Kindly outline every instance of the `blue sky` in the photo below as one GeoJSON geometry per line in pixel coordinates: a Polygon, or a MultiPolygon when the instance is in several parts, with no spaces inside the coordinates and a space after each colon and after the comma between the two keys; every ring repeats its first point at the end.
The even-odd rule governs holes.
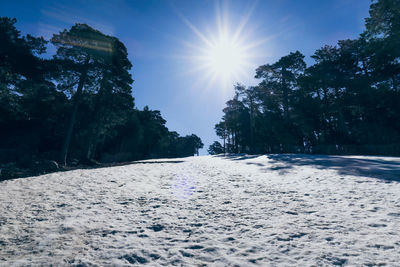
{"type": "MultiPolygon", "coordinates": [[[[105,33],[118,37],[127,47],[133,66],[132,72],[134,80],[133,91],[136,107],[143,108],[146,104],[152,109],[160,110],[167,123],[167,127],[183,135],[194,133],[201,137],[205,145],[202,154],[206,153],[207,146],[217,139],[213,127],[221,119],[222,111],[226,101],[233,96],[233,84],[238,82],[253,86],[258,82],[253,78],[255,68],[261,64],[270,63],[291,52],[298,50],[304,54],[309,65],[313,62],[310,58],[315,50],[326,44],[335,44],[338,40],[357,37],[364,30],[364,18],[368,16],[370,0],[301,0],[218,1],[184,0],[165,1],[157,0],[124,0],[102,1],[98,0],[76,1],[34,1],[2,0],[0,4],[0,15],[18,18],[17,27],[24,34],[29,33],[36,36],[43,36],[48,39],[55,33],[70,27],[76,22],[85,23],[105,33]],[[213,81],[206,70],[199,68],[200,62],[196,58],[206,47],[202,37],[209,40],[218,35],[218,21],[230,29],[231,34],[242,28],[238,38],[243,46],[251,45],[249,60],[242,68],[241,74],[235,74],[223,83],[217,76],[213,81]]],[[[48,53],[54,53],[54,48],[50,47],[48,53]]]]}

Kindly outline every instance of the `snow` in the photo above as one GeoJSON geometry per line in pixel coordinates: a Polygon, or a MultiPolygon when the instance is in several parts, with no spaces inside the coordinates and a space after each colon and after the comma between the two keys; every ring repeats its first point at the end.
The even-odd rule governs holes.
{"type": "Polygon", "coordinates": [[[77,265],[84,266],[101,265],[127,266],[136,263],[154,266],[177,265],[247,266],[252,265],[266,266],[379,265],[400,266],[400,158],[355,156],[266,155],[260,156],[232,155],[228,156],[207,156],[178,159],[144,161],[124,166],[63,172],[34,177],[4,181],[0,183],[0,266],[48,265],[77,265]]]}

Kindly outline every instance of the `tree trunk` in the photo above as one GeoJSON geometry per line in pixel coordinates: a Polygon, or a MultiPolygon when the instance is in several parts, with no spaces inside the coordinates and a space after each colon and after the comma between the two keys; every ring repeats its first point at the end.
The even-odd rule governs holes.
{"type": "Polygon", "coordinates": [[[254,119],[254,105],[253,100],[250,96],[250,153],[254,153],[254,130],[255,126],[254,119]]]}
{"type": "Polygon", "coordinates": [[[283,99],[284,117],[287,122],[289,118],[289,89],[287,86],[285,76],[286,70],[284,67],[282,70],[282,79],[281,83],[283,94],[283,99]]]}
{"type": "Polygon", "coordinates": [[[393,89],[396,93],[398,90],[398,88],[396,87],[398,87],[396,79],[395,75],[394,77],[393,75],[392,80],[393,89]]]}
{"type": "Polygon", "coordinates": [[[103,102],[102,104],[104,98],[107,97],[106,86],[106,81],[107,77],[106,72],[104,72],[100,87],[97,95],[96,96],[96,100],[94,108],[94,112],[95,116],[94,121],[94,125],[91,130],[89,134],[90,134],[88,145],[87,154],[86,156],[87,160],[91,160],[95,154],[96,149],[99,137],[99,133],[102,125],[101,126],[102,114],[103,116],[102,107],[103,102]]]}
{"type": "Polygon", "coordinates": [[[62,165],[66,166],[67,157],[70,143],[74,126],[75,125],[78,109],[81,99],[81,97],[85,80],[86,80],[89,60],[89,56],[87,56],[85,60],[84,67],[81,73],[81,75],[79,81],[77,90],[73,97],[73,100],[74,104],[72,113],[70,119],[66,135],[63,143],[60,160],[62,165]]]}
{"type": "Polygon", "coordinates": [[[88,159],[86,160],[91,160],[95,154],[98,142],[99,137],[99,133],[95,131],[98,131],[98,129],[97,127],[93,128],[95,129],[90,137],[89,142],[86,158],[88,159]]]}
{"type": "Polygon", "coordinates": [[[226,138],[225,134],[223,139],[224,147],[224,156],[226,153],[226,138]]]}
{"type": "Polygon", "coordinates": [[[226,139],[230,137],[227,136],[226,124],[224,121],[224,155],[226,155],[227,149],[226,139]]]}

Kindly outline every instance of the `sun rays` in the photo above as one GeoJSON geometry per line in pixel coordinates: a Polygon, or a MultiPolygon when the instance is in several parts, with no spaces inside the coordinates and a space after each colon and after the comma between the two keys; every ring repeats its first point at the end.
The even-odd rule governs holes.
{"type": "Polygon", "coordinates": [[[189,60],[192,67],[186,73],[195,73],[199,80],[199,83],[203,84],[207,87],[217,85],[223,89],[232,88],[233,84],[248,78],[254,67],[254,60],[261,54],[259,49],[263,41],[252,39],[252,29],[249,25],[248,22],[255,5],[251,6],[240,19],[233,23],[226,8],[221,9],[217,1],[216,10],[216,20],[208,23],[208,27],[214,30],[202,30],[182,15],[179,16],[195,35],[191,42],[185,42],[186,50],[183,57],[189,60]]]}
{"type": "Polygon", "coordinates": [[[248,58],[246,51],[243,46],[239,43],[235,42],[228,34],[221,34],[214,40],[204,48],[203,54],[199,57],[199,61],[201,62],[204,69],[209,72],[210,75],[215,75],[224,81],[228,82],[239,75],[248,58]]]}

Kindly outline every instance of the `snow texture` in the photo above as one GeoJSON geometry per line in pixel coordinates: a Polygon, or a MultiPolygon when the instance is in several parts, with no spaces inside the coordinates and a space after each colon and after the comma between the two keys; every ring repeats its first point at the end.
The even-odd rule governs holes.
{"type": "Polygon", "coordinates": [[[374,266],[379,265],[400,266],[400,158],[378,157],[344,156],[277,155],[257,156],[236,155],[232,156],[208,156],[179,159],[146,161],[124,166],[63,172],[34,177],[4,181],[0,183],[0,266],[48,265],[87,266],[128,266],[132,264],[191,266],[195,265],[228,266],[320,266],[329,265],[374,266]]]}

